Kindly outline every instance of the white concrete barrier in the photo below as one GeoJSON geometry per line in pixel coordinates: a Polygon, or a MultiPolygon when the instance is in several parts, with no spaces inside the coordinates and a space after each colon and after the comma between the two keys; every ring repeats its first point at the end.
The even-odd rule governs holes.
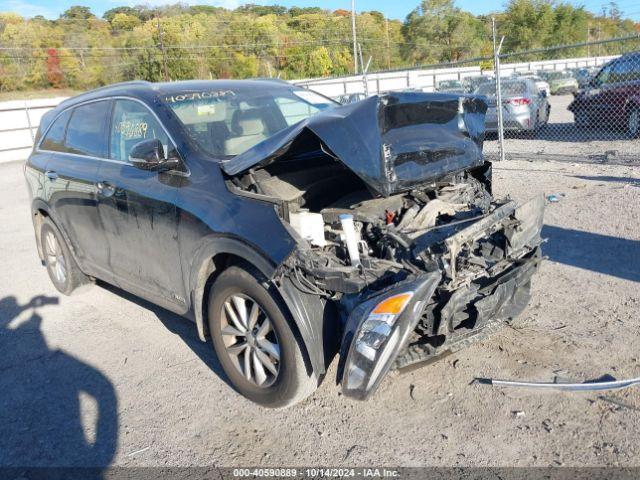
{"type": "Polygon", "coordinates": [[[67,97],[55,97],[51,98],[18,100],[0,102],[0,163],[18,160],[26,160],[33,146],[33,139],[43,115],[63,101],[67,97]]]}
{"type": "MultiPolygon", "coordinates": [[[[479,66],[466,66],[464,67],[456,67],[403,70],[388,72],[372,73],[367,75],[368,90],[370,94],[413,88],[428,91],[434,91],[438,82],[445,80],[461,80],[468,77],[494,73],[490,71],[481,71],[479,66]]],[[[501,63],[501,73],[504,77],[518,71],[559,70],[570,68],[592,67],[602,65],[617,56],[604,56],[602,57],[587,57],[514,63],[501,63]]],[[[291,83],[311,89],[327,96],[335,98],[344,94],[365,92],[363,75],[350,76],[318,79],[295,80],[291,83]]]]}

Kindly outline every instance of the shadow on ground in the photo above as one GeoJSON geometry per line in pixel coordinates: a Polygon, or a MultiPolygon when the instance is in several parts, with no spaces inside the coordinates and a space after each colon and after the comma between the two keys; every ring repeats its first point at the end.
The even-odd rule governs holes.
{"type": "Polygon", "coordinates": [[[593,176],[575,175],[572,177],[584,180],[596,181],[602,183],[606,182],[615,183],[620,183],[627,184],[640,187],[640,178],[627,177],[605,176],[593,176]]]}
{"type": "Polygon", "coordinates": [[[22,306],[12,295],[0,300],[0,467],[91,467],[86,478],[100,478],[102,468],[109,466],[116,451],[118,435],[118,407],[116,393],[109,379],[96,369],[61,350],[50,348],[41,330],[42,317],[38,313],[39,308],[49,305],[58,305],[58,297],[38,296],[22,306]],[[87,397],[94,406],[95,415],[88,415],[83,422],[80,406],[80,395],[87,397]],[[17,317],[28,311],[30,316],[17,317]]]}
{"type": "Polygon", "coordinates": [[[209,368],[222,380],[230,387],[233,388],[220,363],[210,342],[202,342],[199,338],[194,323],[181,316],[152,303],[114,286],[103,282],[98,282],[99,286],[143,308],[152,312],[162,323],[168,330],[178,336],[200,359],[209,368]]]}
{"type": "Polygon", "coordinates": [[[548,242],[543,247],[543,252],[552,261],[640,283],[640,241],[633,240],[553,226],[545,225],[542,231],[543,238],[548,238],[548,242]]]}

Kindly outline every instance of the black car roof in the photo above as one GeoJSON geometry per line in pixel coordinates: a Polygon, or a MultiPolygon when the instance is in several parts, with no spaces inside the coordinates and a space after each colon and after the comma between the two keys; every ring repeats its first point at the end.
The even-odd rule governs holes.
{"type": "Polygon", "coordinates": [[[197,80],[155,83],[146,81],[134,81],[118,83],[98,88],[73,97],[61,102],[55,110],[62,109],[85,101],[121,95],[134,97],[149,101],[153,101],[157,96],[176,94],[183,92],[219,90],[232,90],[236,92],[247,91],[263,88],[268,88],[272,90],[298,88],[293,85],[281,80],[261,79],[254,80],[197,80]]]}

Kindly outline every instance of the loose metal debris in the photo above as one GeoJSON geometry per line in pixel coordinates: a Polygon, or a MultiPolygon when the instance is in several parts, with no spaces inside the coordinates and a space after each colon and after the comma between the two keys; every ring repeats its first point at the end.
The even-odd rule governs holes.
{"type": "Polygon", "coordinates": [[[581,383],[565,383],[543,382],[534,382],[507,380],[501,380],[482,378],[476,378],[476,383],[501,387],[513,387],[528,388],[546,390],[573,391],[592,391],[615,390],[626,388],[640,384],[640,378],[636,378],[624,380],[588,381],[581,383]]]}

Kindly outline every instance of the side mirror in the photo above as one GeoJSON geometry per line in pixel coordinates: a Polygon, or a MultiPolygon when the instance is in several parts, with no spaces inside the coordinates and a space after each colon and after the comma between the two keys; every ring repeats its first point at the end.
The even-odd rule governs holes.
{"type": "Polygon", "coordinates": [[[164,147],[159,139],[148,139],[140,142],[134,145],[130,152],[129,159],[130,163],[138,169],[152,171],[165,171],[177,168],[180,164],[180,159],[175,155],[165,157],[164,147]]]}

